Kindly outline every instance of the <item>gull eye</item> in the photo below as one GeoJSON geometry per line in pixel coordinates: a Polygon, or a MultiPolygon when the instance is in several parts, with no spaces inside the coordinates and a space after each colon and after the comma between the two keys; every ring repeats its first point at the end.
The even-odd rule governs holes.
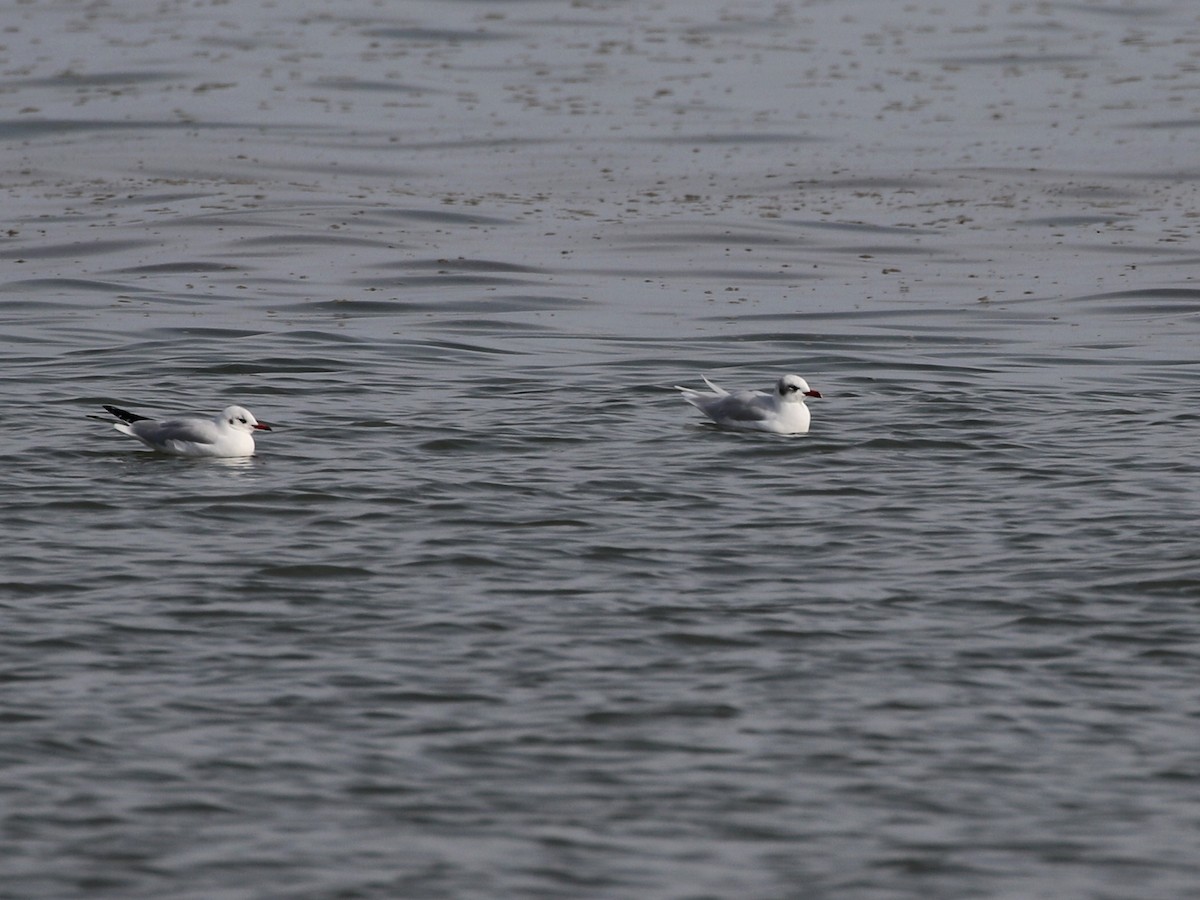
{"type": "Polygon", "coordinates": [[[240,417],[239,416],[238,421],[242,422],[243,424],[247,422],[247,419],[244,417],[240,417]]]}

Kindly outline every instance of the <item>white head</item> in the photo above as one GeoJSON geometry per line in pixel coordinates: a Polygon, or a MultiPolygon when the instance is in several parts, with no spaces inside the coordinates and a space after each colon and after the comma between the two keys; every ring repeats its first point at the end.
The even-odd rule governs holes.
{"type": "Polygon", "coordinates": [[[821,398],[821,394],[817,391],[810,389],[806,381],[797,375],[789,374],[779,379],[776,389],[778,396],[785,402],[804,402],[805,397],[821,398]]]}
{"type": "Polygon", "coordinates": [[[258,422],[254,416],[245,408],[237,405],[225,408],[219,416],[219,420],[222,424],[235,430],[251,433],[255,430],[263,430],[270,431],[271,427],[267,424],[258,422]]]}

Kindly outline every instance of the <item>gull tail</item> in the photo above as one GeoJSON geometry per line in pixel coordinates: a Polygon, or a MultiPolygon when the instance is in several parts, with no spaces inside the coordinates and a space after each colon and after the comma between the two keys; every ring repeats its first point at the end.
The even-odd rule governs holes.
{"type": "MultiPolygon", "coordinates": [[[[689,402],[693,402],[694,398],[709,396],[702,392],[692,388],[676,385],[675,388],[684,394],[684,399],[689,402]]],[[[704,381],[717,397],[728,396],[729,392],[711,382],[707,377],[702,375],[704,381]]]]}

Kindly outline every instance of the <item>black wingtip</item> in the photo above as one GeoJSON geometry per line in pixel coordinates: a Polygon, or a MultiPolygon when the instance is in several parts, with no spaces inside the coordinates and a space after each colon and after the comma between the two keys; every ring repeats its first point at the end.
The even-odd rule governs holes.
{"type": "Polygon", "coordinates": [[[141,416],[113,406],[108,405],[104,405],[103,408],[112,415],[121,420],[127,423],[132,423],[137,421],[146,420],[148,417],[141,416]]]}

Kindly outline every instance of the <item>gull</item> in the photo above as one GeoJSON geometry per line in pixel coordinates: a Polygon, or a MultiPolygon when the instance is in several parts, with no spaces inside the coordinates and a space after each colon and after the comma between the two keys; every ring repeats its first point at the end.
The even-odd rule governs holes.
{"type": "Polygon", "coordinates": [[[779,379],[772,393],[748,390],[738,390],[732,393],[714,384],[706,377],[701,376],[713,393],[676,386],[685,400],[720,425],[724,426],[783,434],[801,434],[809,431],[810,412],[804,401],[805,397],[821,398],[821,393],[811,389],[804,379],[789,373],[779,379]]]}
{"type": "Polygon", "coordinates": [[[194,457],[247,457],[254,454],[255,444],[253,434],[254,430],[271,431],[270,425],[260,422],[245,408],[237,405],[229,406],[214,418],[186,417],[162,420],[155,420],[112,406],[104,405],[104,409],[121,421],[112,424],[116,430],[136,438],[151,449],[174,455],[194,457]]]}

